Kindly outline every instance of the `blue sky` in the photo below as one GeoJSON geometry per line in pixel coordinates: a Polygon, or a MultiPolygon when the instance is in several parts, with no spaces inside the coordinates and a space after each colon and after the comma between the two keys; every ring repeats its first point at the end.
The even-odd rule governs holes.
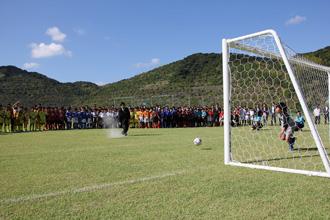
{"type": "Polygon", "coordinates": [[[116,1],[108,0],[0,0],[1,11],[0,16],[0,65],[12,65],[32,71],[37,71],[62,82],[89,81],[101,84],[118,81],[183,58],[194,53],[221,52],[221,38],[231,38],[270,28],[275,29],[283,41],[298,52],[307,52],[319,49],[330,45],[330,1],[322,0],[261,1],[257,0],[243,1],[189,0],[144,0],[134,1],[120,0],[116,1]]]}

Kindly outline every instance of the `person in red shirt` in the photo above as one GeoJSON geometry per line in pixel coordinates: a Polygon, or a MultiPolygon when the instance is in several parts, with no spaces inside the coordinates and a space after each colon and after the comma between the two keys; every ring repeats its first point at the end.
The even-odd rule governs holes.
{"type": "Polygon", "coordinates": [[[208,122],[208,126],[213,127],[213,121],[214,113],[212,108],[208,108],[207,114],[208,112],[207,118],[208,122]]]}
{"type": "Polygon", "coordinates": [[[224,113],[221,109],[221,111],[219,111],[219,120],[220,126],[223,126],[224,122],[224,113]]]}

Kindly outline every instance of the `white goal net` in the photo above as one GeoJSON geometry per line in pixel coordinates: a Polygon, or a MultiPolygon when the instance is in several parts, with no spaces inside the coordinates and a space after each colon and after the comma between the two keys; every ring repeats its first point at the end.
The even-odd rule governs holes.
{"type": "Polygon", "coordinates": [[[329,121],[329,80],[330,68],[313,63],[283,44],[272,29],[261,32],[233,39],[223,39],[224,108],[225,114],[225,163],[227,164],[272,170],[330,177],[329,160],[327,150],[330,146],[329,121]]]}

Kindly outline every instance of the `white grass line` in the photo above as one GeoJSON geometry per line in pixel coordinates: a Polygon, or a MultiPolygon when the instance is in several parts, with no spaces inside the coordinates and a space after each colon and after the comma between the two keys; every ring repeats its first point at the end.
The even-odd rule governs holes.
{"type": "Polygon", "coordinates": [[[135,179],[116,182],[110,183],[98,184],[84,187],[80,188],[76,188],[67,190],[51,192],[49,193],[39,194],[35,194],[24,196],[11,198],[0,200],[0,204],[6,204],[30,201],[47,198],[52,197],[56,197],[67,194],[74,193],[79,193],[95,191],[116,186],[123,185],[127,185],[132,184],[149,181],[178,175],[185,173],[185,171],[176,171],[174,172],[166,173],[159,175],[149,176],[135,179]]]}

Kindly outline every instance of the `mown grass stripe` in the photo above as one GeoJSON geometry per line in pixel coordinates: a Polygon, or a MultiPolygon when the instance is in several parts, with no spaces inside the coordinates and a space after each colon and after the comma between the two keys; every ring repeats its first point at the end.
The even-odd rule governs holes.
{"type": "Polygon", "coordinates": [[[80,188],[78,188],[67,190],[52,192],[41,194],[35,194],[13,198],[9,198],[1,200],[0,201],[1,204],[15,203],[28,201],[32,201],[52,197],[56,197],[72,193],[81,193],[94,191],[101,190],[106,188],[110,188],[115,186],[124,185],[128,185],[143,182],[150,181],[158,179],[162,179],[167,177],[179,175],[184,173],[186,171],[174,171],[176,172],[163,173],[165,174],[150,176],[135,179],[116,182],[110,183],[97,184],[80,188]]]}

